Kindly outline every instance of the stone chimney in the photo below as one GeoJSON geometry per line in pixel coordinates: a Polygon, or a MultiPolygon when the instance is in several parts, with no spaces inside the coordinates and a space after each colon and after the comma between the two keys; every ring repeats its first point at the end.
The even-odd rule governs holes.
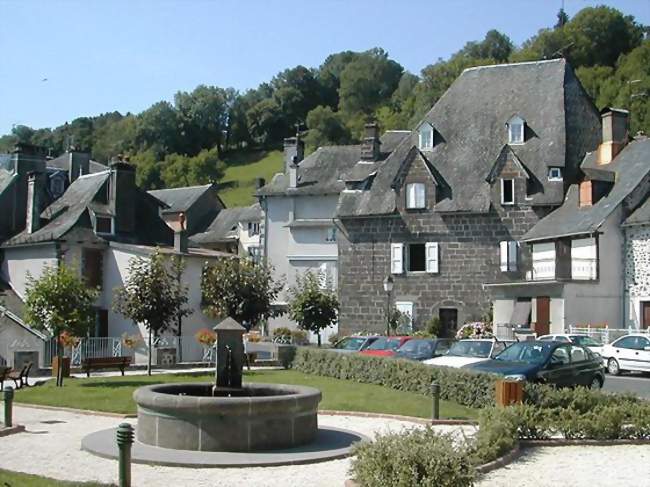
{"type": "Polygon", "coordinates": [[[605,165],[610,163],[626,145],[628,141],[629,129],[629,111],[607,107],[601,111],[602,133],[602,141],[598,149],[597,160],[597,165],[605,165]]]}
{"type": "Polygon", "coordinates": [[[177,253],[188,253],[188,241],[186,216],[183,212],[179,212],[173,220],[166,220],[166,222],[170,228],[174,231],[174,251],[177,253]]]}
{"type": "Polygon", "coordinates": [[[111,161],[110,168],[109,195],[109,207],[115,216],[115,233],[129,233],[133,232],[135,228],[136,198],[137,190],[135,182],[135,168],[119,156],[111,161]]]}
{"type": "Polygon", "coordinates": [[[41,194],[42,196],[41,178],[41,174],[34,172],[30,172],[27,177],[27,194],[26,217],[26,229],[29,234],[36,232],[40,228],[41,194]]]}
{"type": "Polygon", "coordinates": [[[365,133],[361,148],[361,160],[366,161],[378,161],[380,154],[379,125],[376,122],[365,124],[365,133]]]}
{"type": "Polygon", "coordinates": [[[90,173],[89,166],[90,158],[90,154],[85,152],[80,152],[71,150],[67,153],[68,159],[68,178],[71,184],[75,180],[80,176],[90,173]]]}
{"type": "Polygon", "coordinates": [[[301,139],[299,135],[295,137],[285,138],[284,141],[284,149],[285,169],[285,173],[289,175],[289,170],[292,163],[299,164],[304,158],[304,143],[301,139]]]}

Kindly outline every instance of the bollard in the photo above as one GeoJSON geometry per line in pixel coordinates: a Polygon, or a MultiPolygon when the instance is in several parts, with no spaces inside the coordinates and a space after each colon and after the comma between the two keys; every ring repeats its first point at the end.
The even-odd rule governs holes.
{"type": "Polygon", "coordinates": [[[432,420],[439,420],[439,406],[440,390],[440,386],[436,383],[432,381],[431,387],[431,391],[433,400],[432,411],[432,420]]]}
{"type": "Polygon", "coordinates": [[[132,426],[127,423],[121,423],[117,429],[117,442],[119,453],[119,487],[131,487],[131,448],[134,438],[134,431],[132,426]]]}
{"type": "Polygon", "coordinates": [[[7,386],[4,390],[4,424],[6,428],[12,427],[12,406],[14,395],[14,390],[12,386],[7,386]]]}

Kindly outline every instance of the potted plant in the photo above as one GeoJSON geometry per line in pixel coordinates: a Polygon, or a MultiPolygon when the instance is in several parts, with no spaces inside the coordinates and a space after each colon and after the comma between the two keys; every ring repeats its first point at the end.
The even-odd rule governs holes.
{"type": "Polygon", "coordinates": [[[214,331],[207,328],[202,328],[196,332],[195,337],[198,343],[204,348],[203,355],[203,360],[208,362],[212,362],[212,351],[214,347],[216,340],[216,334],[214,331]]]}
{"type": "MultiPolygon", "coordinates": [[[[71,361],[70,357],[59,357],[58,355],[52,358],[52,373],[53,377],[58,377],[58,372],[60,368],[62,370],[62,377],[68,378],[70,374],[70,365],[71,361]]],[[[63,331],[58,338],[58,345],[64,348],[74,348],[78,346],[80,342],[80,338],[71,334],[67,331],[63,331]]]]}

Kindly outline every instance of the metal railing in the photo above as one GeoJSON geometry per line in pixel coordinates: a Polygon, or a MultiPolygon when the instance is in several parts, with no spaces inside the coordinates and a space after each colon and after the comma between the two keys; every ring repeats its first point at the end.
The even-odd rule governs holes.
{"type": "Polygon", "coordinates": [[[594,327],[569,326],[569,333],[574,334],[582,334],[590,336],[593,339],[603,344],[608,344],[625,335],[632,333],[644,333],[650,335],[650,329],[624,328],[594,327]]]}

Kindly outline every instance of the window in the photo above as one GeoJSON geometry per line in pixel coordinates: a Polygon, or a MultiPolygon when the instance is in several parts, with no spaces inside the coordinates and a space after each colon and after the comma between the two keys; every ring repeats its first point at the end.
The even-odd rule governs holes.
{"type": "Polygon", "coordinates": [[[336,227],[332,227],[327,230],[327,234],[326,239],[327,242],[336,242],[336,227]]]}
{"type": "Polygon", "coordinates": [[[517,270],[518,244],[516,241],[500,241],[500,268],[502,272],[511,272],[517,270]]]}
{"type": "Polygon", "coordinates": [[[561,168],[557,167],[550,167],[548,173],[548,180],[551,181],[561,181],[563,180],[561,168]]]}
{"type": "Polygon", "coordinates": [[[527,180],[526,178],[526,190],[525,199],[528,200],[532,200],[535,192],[535,185],[532,179],[528,178],[527,180]]]}
{"type": "Polygon", "coordinates": [[[426,251],[425,244],[410,244],[408,247],[408,270],[412,272],[424,272],[426,269],[426,251]]]}
{"type": "Polygon", "coordinates": [[[509,144],[524,144],[524,127],[525,123],[523,119],[517,116],[511,118],[507,124],[508,130],[508,140],[509,144]]]}
{"type": "Polygon", "coordinates": [[[424,183],[411,183],[406,185],[406,205],[407,209],[421,209],[425,208],[425,187],[424,183]]]}
{"type": "Polygon", "coordinates": [[[420,126],[419,131],[419,150],[431,150],[433,147],[433,127],[429,124],[425,122],[420,126]]]}
{"type": "Polygon", "coordinates": [[[570,361],[569,356],[569,346],[561,346],[556,349],[552,354],[550,363],[556,365],[568,365],[570,361]]]}
{"type": "Polygon", "coordinates": [[[571,362],[583,362],[587,360],[587,355],[582,347],[573,345],[571,348],[571,362]]]}
{"type": "Polygon", "coordinates": [[[514,204],[514,179],[501,179],[501,203],[504,205],[510,205],[514,204]]]}
{"type": "Polygon", "coordinates": [[[114,234],[114,221],[112,217],[96,216],[95,221],[95,232],[99,234],[99,233],[106,234],[114,234]]]}
{"type": "Polygon", "coordinates": [[[396,274],[403,274],[406,263],[406,270],[410,272],[420,272],[435,273],[439,272],[439,247],[437,242],[428,242],[426,243],[420,243],[408,244],[406,248],[406,256],[405,251],[404,244],[400,243],[395,243],[391,244],[391,273],[396,274]]]}
{"type": "Polygon", "coordinates": [[[94,288],[101,288],[103,281],[103,254],[101,250],[97,249],[82,249],[82,275],[87,285],[94,288]]]}
{"type": "Polygon", "coordinates": [[[50,191],[55,198],[63,194],[64,190],[65,190],[63,178],[56,177],[51,179],[50,184],[50,191]]]}
{"type": "Polygon", "coordinates": [[[260,231],[260,224],[255,222],[248,222],[248,230],[249,236],[254,236],[259,235],[260,231]]]}

